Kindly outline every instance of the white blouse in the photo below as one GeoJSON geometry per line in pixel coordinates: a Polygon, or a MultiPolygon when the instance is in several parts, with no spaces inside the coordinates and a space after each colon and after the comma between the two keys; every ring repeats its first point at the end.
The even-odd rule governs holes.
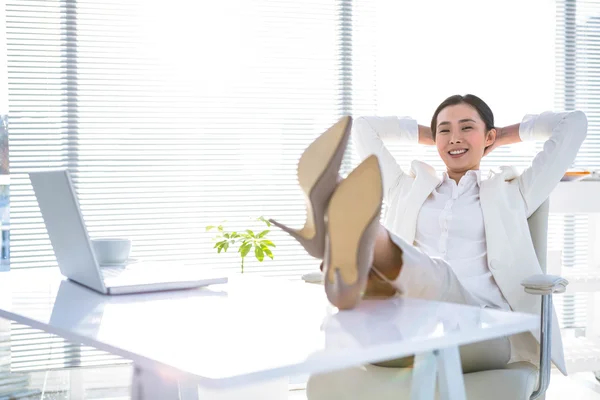
{"type": "Polygon", "coordinates": [[[477,299],[482,306],[506,309],[511,309],[498,287],[488,266],[486,240],[485,231],[479,196],[479,189],[481,180],[480,171],[468,171],[458,184],[444,173],[443,178],[438,186],[429,196],[420,210],[417,220],[417,226],[414,244],[431,257],[438,257],[447,261],[463,286],[477,299]]]}

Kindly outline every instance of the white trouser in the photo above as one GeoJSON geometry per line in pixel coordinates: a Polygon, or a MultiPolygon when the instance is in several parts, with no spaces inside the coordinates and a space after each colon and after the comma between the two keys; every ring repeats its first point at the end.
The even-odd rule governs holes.
{"type": "MultiPolygon", "coordinates": [[[[412,375],[414,358],[410,356],[342,370],[310,376],[307,386],[307,398],[316,400],[327,399],[392,398],[407,399],[410,395],[410,382],[412,375]]],[[[398,277],[391,282],[404,296],[437,301],[451,302],[475,306],[479,306],[479,302],[460,282],[449,264],[442,259],[429,256],[390,232],[390,238],[402,251],[402,268],[398,277]]],[[[486,341],[473,343],[459,347],[463,373],[500,369],[504,369],[510,360],[511,352],[511,344],[506,336],[486,341]]],[[[449,316],[437,315],[424,318],[424,322],[437,325],[441,323],[444,327],[451,329],[447,324],[454,324],[464,316],[458,315],[449,316]]],[[[415,323],[414,329],[421,329],[423,324],[415,323]]]]}
{"type": "MultiPolygon", "coordinates": [[[[445,260],[435,257],[431,257],[394,234],[390,233],[390,238],[402,251],[402,266],[400,274],[391,284],[395,286],[403,296],[437,301],[450,302],[475,306],[481,306],[477,300],[460,282],[450,265],[445,260]]],[[[510,341],[506,336],[488,341],[462,346],[460,349],[464,372],[468,372],[502,368],[509,362],[512,351],[510,341]]],[[[401,359],[380,363],[375,365],[404,367],[403,363],[413,360],[401,359]]]]}
{"type": "Polygon", "coordinates": [[[416,247],[408,243],[396,235],[390,232],[390,239],[403,251],[402,258],[403,263],[400,274],[392,283],[404,296],[409,297],[479,306],[480,304],[472,294],[462,285],[449,264],[443,259],[429,256],[416,247]]]}

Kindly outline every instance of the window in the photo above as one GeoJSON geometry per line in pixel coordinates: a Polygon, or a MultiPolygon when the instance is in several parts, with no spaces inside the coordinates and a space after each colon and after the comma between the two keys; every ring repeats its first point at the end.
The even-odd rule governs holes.
{"type": "MultiPolygon", "coordinates": [[[[525,113],[539,113],[546,110],[567,110],[580,109],[586,112],[589,122],[588,136],[574,165],[579,168],[600,169],[600,137],[598,91],[593,88],[600,75],[600,65],[598,61],[600,29],[600,4],[596,1],[559,0],[550,2],[544,0],[489,2],[462,0],[451,2],[414,2],[408,3],[380,0],[378,11],[377,95],[378,113],[386,115],[411,115],[424,125],[429,125],[432,114],[438,104],[452,93],[474,93],[484,99],[494,111],[497,126],[519,123],[525,113]]],[[[588,224],[586,215],[552,215],[550,220],[549,247],[563,249],[562,265],[566,268],[587,268],[588,224]]],[[[482,163],[482,172],[502,165],[527,167],[542,144],[522,143],[494,150],[482,163]]],[[[586,294],[556,296],[555,303],[564,328],[582,328],[586,322],[586,294]]],[[[396,146],[389,146],[405,168],[415,158],[426,160],[441,171],[443,166],[435,148],[396,146]]]]}
{"type": "MultiPolygon", "coordinates": [[[[238,254],[217,255],[204,226],[227,220],[231,228],[248,228],[252,218],[262,215],[300,226],[304,218],[303,197],[296,183],[296,162],[303,149],[342,114],[375,113],[374,91],[373,8],[367,1],[253,1],[195,2],[176,0],[166,9],[163,1],[11,0],[6,4],[6,24],[11,183],[11,268],[48,267],[56,263],[26,172],[40,168],[68,167],[72,172],[86,223],[92,236],[128,236],[134,240],[133,256],[192,262],[239,271],[238,254]]],[[[99,365],[118,362],[114,357],[12,324],[12,369],[22,371],[78,365],[99,365]]],[[[246,272],[297,277],[319,266],[288,236],[274,229],[271,235],[277,246],[274,261],[246,262],[246,272]]]]}
{"type": "MultiPolygon", "coordinates": [[[[72,172],[84,216],[92,236],[128,236],[134,240],[133,257],[184,261],[239,270],[238,254],[217,255],[204,227],[226,220],[233,229],[253,228],[251,218],[265,215],[299,227],[304,219],[303,195],[297,185],[295,165],[303,149],[343,113],[374,113],[373,11],[367,2],[327,1],[259,1],[193,2],[177,0],[166,9],[163,2],[134,0],[124,1],[66,0],[42,1],[8,1],[7,25],[10,123],[10,159],[12,171],[12,268],[56,265],[26,173],[39,167],[68,167],[72,172]]],[[[247,271],[298,277],[318,265],[288,236],[274,229],[271,235],[276,244],[275,261],[246,262],[247,271]]]]}
{"type": "MultiPolygon", "coordinates": [[[[54,257],[26,173],[44,167],[68,167],[72,170],[86,223],[92,236],[128,236],[134,240],[134,257],[193,262],[203,265],[239,270],[238,254],[216,255],[204,226],[226,220],[231,228],[244,229],[261,214],[298,227],[305,219],[302,193],[296,184],[296,162],[303,149],[342,114],[410,115],[427,125],[435,107],[450,94],[472,92],[485,99],[495,112],[498,126],[519,122],[524,114],[553,109],[584,109],[590,118],[589,136],[574,166],[600,169],[600,113],[597,90],[593,90],[599,74],[600,5],[596,1],[556,0],[484,2],[476,0],[401,2],[390,0],[315,0],[194,2],[174,0],[165,8],[164,2],[135,0],[7,0],[6,22],[11,190],[11,266],[17,268],[55,266],[54,257]]],[[[317,264],[288,236],[274,229],[271,236],[277,245],[274,262],[247,261],[247,271],[298,278],[303,272],[316,270],[317,264]]],[[[552,217],[551,243],[564,249],[564,265],[575,269],[586,262],[586,217],[566,215],[552,217]]],[[[484,170],[507,164],[526,167],[539,147],[522,144],[496,150],[485,159],[484,170]]],[[[584,311],[582,299],[564,295],[562,310],[564,327],[580,327],[584,311]]],[[[404,166],[416,157],[441,167],[434,148],[391,147],[404,166]]],[[[342,172],[347,173],[357,161],[350,151],[342,172]]]]}
{"type": "MultiPolygon", "coordinates": [[[[600,53],[600,5],[597,1],[559,0],[556,4],[556,78],[555,100],[557,108],[568,109],[580,109],[586,112],[588,119],[588,135],[573,167],[600,170],[600,107],[598,103],[600,96],[595,86],[600,74],[600,63],[597,58],[600,53]]],[[[588,237],[589,233],[588,215],[551,215],[550,225],[551,229],[550,243],[563,250],[563,264],[565,268],[577,269],[585,271],[588,267],[588,237]]],[[[563,296],[563,327],[580,328],[585,327],[587,310],[586,305],[588,295],[584,293],[563,296]]]]}

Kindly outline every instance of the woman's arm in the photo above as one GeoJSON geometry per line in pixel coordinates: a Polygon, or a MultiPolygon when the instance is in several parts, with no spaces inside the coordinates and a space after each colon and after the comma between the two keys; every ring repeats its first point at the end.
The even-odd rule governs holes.
{"type": "Polygon", "coordinates": [[[427,141],[427,130],[419,127],[416,121],[410,118],[386,117],[359,117],[354,120],[352,128],[352,136],[360,159],[363,160],[373,154],[377,156],[382,170],[384,190],[386,200],[391,190],[399,186],[403,181],[406,176],[402,169],[394,157],[385,146],[385,143],[391,143],[396,142],[410,144],[416,144],[422,141],[427,141]]]}
{"type": "Polygon", "coordinates": [[[579,150],[587,134],[587,117],[583,112],[579,111],[558,113],[546,112],[539,115],[527,115],[519,125],[519,140],[546,140],[542,151],[536,155],[530,167],[525,170],[518,179],[519,187],[526,205],[528,217],[546,200],[574,161],[579,150]]]}
{"type": "Polygon", "coordinates": [[[500,128],[500,127],[495,128],[496,132],[496,138],[493,144],[487,147],[484,152],[484,156],[485,156],[495,149],[501,146],[522,142],[521,138],[519,134],[520,124],[515,124],[500,128]]]}
{"type": "Polygon", "coordinates": [[[520,127],[520,123],[516,123],[518,124],[511,125],[501,128],[497,128],[497,135],[496,140],[500,146],[512,144],[522,142],[519,132],[520,127]]]}

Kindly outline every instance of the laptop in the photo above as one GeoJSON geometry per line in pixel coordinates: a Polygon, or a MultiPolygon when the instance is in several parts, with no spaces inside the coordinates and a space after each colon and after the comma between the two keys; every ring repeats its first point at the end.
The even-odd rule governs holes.
{"type": "Polygon", "coordinates": [[[194,288],[214,284],[222,284],[228,281],[227,277],[222,273],[199,266],[187,266],[173,262],[137,262],[129,265],[116,267],[100,267],[94,254],[92,245],[81,212],[68,169],[33,171],[29,175],[61,273],[71,280],[103,294],[125,294],[194,288]]]}

